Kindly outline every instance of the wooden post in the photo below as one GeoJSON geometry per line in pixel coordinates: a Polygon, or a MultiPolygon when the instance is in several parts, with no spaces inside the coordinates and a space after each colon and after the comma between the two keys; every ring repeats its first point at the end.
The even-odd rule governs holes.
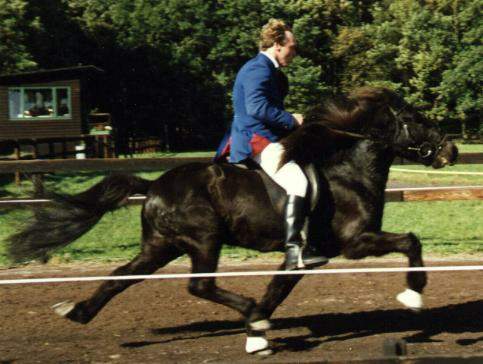
{"type": "Polygon", "coordinates": [[[95,135],[94,138],[94,148],[95,158],[99,158],[100,156],[99,140],[99,136],[97,135],[95,135]]]}
{"type": "Polygon", "coordinates": [[[65,140],[64,140],[60,143],[62,143],[62,149],[61,151],[62,155],[62,159],[65,159],[66,158],[67,144],[65,140]]]}
{"type": "Polygon", "coordinates": [[[40,198],[44,197],[44,195],[43,174],[41,173],[34,173],[32,176],[32,181],[34,189],[34,197],[36,198],[40,198]]]}
{"type": "Polygon", "coordinates": [[[103,145],[103,158],[110,158],[110,152],[109,139],[109,135],[103,135],[102,141],[103,145]]]}
{"type": "MultiPolygon", "coordinates": [[[[21,159],[21,155],[20,146],[17,140],[16,145],[14,150],[15,152],[15,159],[19,160],[21,159]]],[[[21,183],[20,177],[20,173],[19,171],[15,171],[15,182],[16,186],[20,186],[20,181],[21,183]]]]}
{"type": "Polygon", "coordinates": [[[55,159],[55,146],[54,142],[50,141],[48,143],[49,154],[49,158],[50,158],[54,157],[55,159]]]}
{"type": "Polygon", "coordinates": [[[32,139],[33,153],[33,159],[37,159],[39,158],[38,149],[38,144],[36,139],[32,139]]]}

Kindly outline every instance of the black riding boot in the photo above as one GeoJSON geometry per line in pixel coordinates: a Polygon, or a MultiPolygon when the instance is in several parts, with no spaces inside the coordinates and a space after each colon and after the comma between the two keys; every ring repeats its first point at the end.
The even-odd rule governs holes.
{"type": "Polygon", "coordinates": [[[286,231],[285,246],[286,250],[285,265],[285,270],[293,270],[299,268],[303,268],[307,266],[315,266],[324,264],[328,261],[326,257],[321,256],[319,252],[312,248],[306,249],[302,252],[303,248],[303,240],[301,234],[306,218],[305,203],[305,198],[294,195],[289,195],[287,201],[285,211],[285,225],[286,231]]]}
{"type": "Polygon", "coordinates": [[[304,243],[300,233],[304,227],[306,215],[305,212],[305,198],[289,194],[285,208],[285,270],[291,270],[308,266],[315,266],[327,263],[327,259],[314,249],[310,248],[306,249],[302,252],[304,243]]]}

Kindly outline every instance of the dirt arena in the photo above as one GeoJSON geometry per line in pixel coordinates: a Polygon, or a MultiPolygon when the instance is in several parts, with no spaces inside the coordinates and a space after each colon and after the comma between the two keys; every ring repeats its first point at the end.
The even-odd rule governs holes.
{"type": "MultiPolygon", "coordinates": [[[[429,282],[425,297],[426,309],[418,315],[401,308],[394,296],[404,289],[405,278],[403,273],[309,276],[304,278],[285,302],[275,313],[273,319],[274,329],[268,333],[276,353],[268,357],[249,356],[244,352],[245,338],[243,325],[237,313],[226,308],[194,297],[186,293],[186,280],[146,281],[132,287],[117,297],[89,324],[84,326],[70,322],[53,314],[50,305],[69,299],[77,301],[88,297],[100,283],[70,283],[0,286],[0,363],[181,363],[302,362],[345,361],[382,357],[382,346],[385,339],[405,339],[408,343],[408,356],[480,356],[483,363],[483,272],[429,272],[429,282]]],[[[12,278],[105,275],[116,265],[92,265],[30,266],[21,268],[0,270],[0,279],[12,278]]],[[[263,293],[269,277],[219,279],[220,286],[258,298],[263,293]]],[[[343,262],[329,264],[328,268],[359,267],[402,266],[397,262],[372,260],[350,264],[343,262]]],[[[275,264],[225,265],[221,271],[275,269],[275,264]]],[[[450,262],[432,261],[427,265],[480,265],[482,261],[450,262]]],[[[159,272],[187,272],[189,267],[178,263],[159,272]]]]}

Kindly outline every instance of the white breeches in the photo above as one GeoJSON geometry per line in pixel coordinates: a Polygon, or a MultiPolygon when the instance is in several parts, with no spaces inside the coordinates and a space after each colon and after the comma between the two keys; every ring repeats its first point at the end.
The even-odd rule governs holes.
{"type": "Polygon", "coordinates": [[[259,154],[253,157],[253,160],[258,163],[267,174],[277,183],[286,190],[288,195],[296,195],[304,198],[306,195],[308,185],[308,181],[300,166],[293,161],[289,161],[278,170],[277,169],[284,150],[282,144],[278,143],[271,143],[259,154]]]}

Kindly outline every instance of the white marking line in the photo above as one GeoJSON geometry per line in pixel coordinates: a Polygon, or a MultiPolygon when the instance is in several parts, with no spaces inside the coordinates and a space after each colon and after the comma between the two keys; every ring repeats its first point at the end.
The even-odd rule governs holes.
{"type": "Polygon", "coordinates": [[[483,186],[442,186],[440,187],[409,187],[395,188],[391,188],[384,190],[387,192],[395,192],[414,191],[422,191],[443,190],[449,190],[470,189],[482,189],[483,187],[483,186]]]}
{"type": "Polygon", "coordinates": [[[483,265],[477,266],[448,266],[426,267],[408,267],[386,268],[357,268],[335,269],[309,270],[283,271],[262,271],[240,272],[228,272],[185,274],[136,275],[116,276],[103,276],[81,277],[42,278],[24,279],[10,279],[0,280],[0,285],[26,284],[39,283],[54,283],[77,282],[128,280],[180,279],[193,278],[208,278],[231,277],[264,276],[287,275],[311,275],[326,274],[369,273],[385,273],[408,272],[417,272],[466,271],[483,270],[483,265]]]}
{"type": "Polygon", "coordinates": [[[391,168],[390,171],[404,172],[411,173],[417,173],[434,174],[438,174],[459,175],[483,175],[483,172],[463,172],[465,171],[460,172],[454,171],[456,172],[442,171],[435,171],[427,170],[429,171],[420,170],[416,170],[397,168],[391,168]]]}

